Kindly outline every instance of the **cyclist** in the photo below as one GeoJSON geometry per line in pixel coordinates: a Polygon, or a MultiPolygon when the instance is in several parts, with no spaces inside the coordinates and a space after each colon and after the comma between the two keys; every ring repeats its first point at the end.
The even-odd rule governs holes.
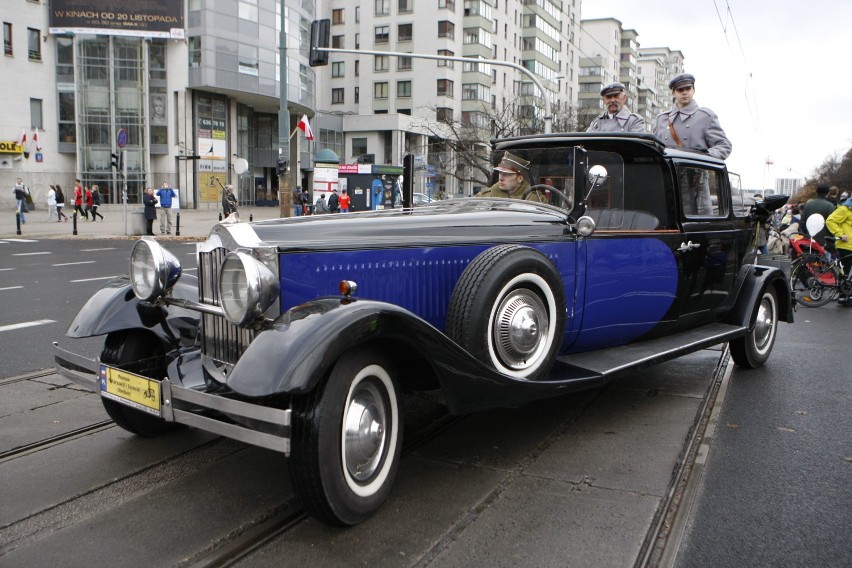
{"type": "MultiPolygon", "coordinates": [[[[835,211],[826,219],[826,225],[829,231],[837,238],[836,245],[837,252],[846,277],[848,277],[852,271],[852,198],[848,198],[839,204],[835,211]]],[[[845,306],[852,305],[852,297],[841,296],[837,302],[845,306]]]]}

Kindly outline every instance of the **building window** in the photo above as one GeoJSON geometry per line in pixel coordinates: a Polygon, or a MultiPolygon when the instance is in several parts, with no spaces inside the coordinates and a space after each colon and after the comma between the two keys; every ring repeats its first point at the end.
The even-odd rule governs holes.
{"type": "Polygon", "coordinates": [[[258,47],[240,43],[238,51],[239,55],[238,66],[239,73],[256,76],[260,75],[259,74],[258,47]]]}
{"type": "Polygon", "coordinates": [[[412,57],[405,57],[399,56],[401,57],[397,57],[397,66],[398,70],[403,71],[412,70],[412,57]]]}
{"type": "Polygon", "coordinates": [[[332,9],[332,24],[344,24],[344,9],[332,9]]]}
{"type": "Polygon", "coordinates": [[[446,21],[438,21],[438,37],[454,39],[454,25],[452,22],[446,21]]]}
{"type": "Polygon", "coordinates": [[[360,91],[358,86],[354,87],[354,103],[359,103],[360,101],[360,91]]]}
{"type": "Polygon", "coordinates": [[[368,146],[367,145],[367,138],[352,138],[352,156],[361,156],[367,153],[368,146]]]}
{"type": "Polygon", "coordinates": [[[28,58],[32,61],[42,61],[41,44],[41,34],[39,29],[28,28],[28,58]]]}
{"type": "Polygon", "coordinates": [[[355,23],[360,23],[360,6],[355,6],[355,23]]]}
{"type": "Polygon", "coordinates": [[[445,107],[438,107],[436,110],[436,120],[440,122],[452,122],[453,118],[453,109],[445,107]]]}
{"type": "Polygon", "coordinates": [[[345,62],[332,62],[331,69],[332,70],[331,75],[333,77],[345,77],[345,62]]]}
{"type": "Polygon", "coordinates": [[[360,60],[355,60],[355,65],[354,74],[357,78],[360,74],[360,60]]]}
{"type": "Polygon", "coordinates": [[[360,49],[360,33],[356,33],[354,43],[355,43],[354,48],[356,49],[360,49]]]}
{"type": "Polygon", "coordinates": [[[413,34],[413,25],[410,23],[406,24],[400,24],[398,27],[398,41],[411,41],[413,34]]]}
{"type": "Polygon", "coordinates": [[[375,82],[374,85],[374,99],[388,99],[389,93],[389,86],[388,82],[375,82]]]}
{"type": "Polygon", "coordinates": [[[335,35],[333,36],[332,37],[332,46],[333,48],[344,49],[344,36],[342,35],[335,35]]]}
{"type": "MultiPolygon", "coordinates": [[[[437,60],[437,67],[443,67],[454,68],[454,62],[446,60],[437,60]]],[[[443,56],[454,57],[454,52],[450,50],[442,49],[443,50],[438,50],[437,54],[443,56]]]]}
{"type": "Polygon", "coordinates": [[[375,27],[374,42],[376,44],[389,42],[389,26],[379,26],[375,27]]]}
{"type": "Polygon", "coordinates": [[[411,81],[397,81],[397,98],[411,98],[411,81]]]}
{"type": "Polygon", "coordinates": [[[250,1],[243,0],[239,2],[238,13],[240,19],[242,19],[254,22],[258,22],[258,8],[256,0],[250,1]]]}
{"type": "Polygon", "coordinates": [[[152,81],[165,81],[167,78],[166,66],[165,43],[158,41],[152,41],[149,45],[149,79],[152,81]]]}
{"type": "Polygon", "coordinates": [[[42,108],[42,100],[40,99],[30,98],[31,129],[37,129],[44,130],[42,108]]]}
{"type": "Polygon", "coordinates": [[[189,68],[197,68],[201,66],[201,37],[197,36],[189,37],[188,42],[188,46],[189,68]]]}
{"type": "Polygon", "coordinates": [[[374,56],[374,71],[381,72],[389,70],[389,56],[374,56]]]}
{"type": "Polygon", "coordinates": [[[437,82],[437,96],[444,96],[453,97],[453,81],[446,79],[438,79],[437,82]]]}
{"type": "Polygon", "coordinates": [[[76,117],[75,96],[74,92],[59,91],[58,96],[58,120],[59,142],[72,143],[76,142],[76,117]]]}
{"type": "Polygon", "coordinates": [[[389,15],[390,11],[390,0],[375,0],[375,15],[378,16],[389,15]]]}
{"type": "Polygon", "coordinates": [[[12,24],[8,22],[3,23],[4,54],[8,56],[12,56],[13,54],[12,28],[12,24]]]}
{"type": "Polygon", "coordinates": [[[413,0],[398,0],[398,13],[409,13],[413,11],[413,0]]]}
{"type": "Polygon", "coordinates": [[[447,9],[452,11],[456,9],[455,8],[454,0],[439,0],[438,3],[438,7],[441,9],[447,9]]]}
{"type": "Polygon", "coordinates": [[[332,88],[332,104],[342,104],[345,102],[344,93],[344,88],[332,88]]]}
{"type": "Polygon", "coordinates": [[[56,75],[57,83],[74,84],[74,56],[73,39],[65,37],[56,37],[56,75]]]}

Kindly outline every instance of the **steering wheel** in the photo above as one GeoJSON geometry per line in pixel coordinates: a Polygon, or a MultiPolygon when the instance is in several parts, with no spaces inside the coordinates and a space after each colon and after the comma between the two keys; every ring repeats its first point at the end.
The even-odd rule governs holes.
{"type": "Polygon", "coordinates": [[[545,184],[537,184],[532,186],[524,192],[522,199],[526,200],[527,196],[533,192],[539,190],[544,190],[549,191],[558,195],[562,200],[566,206],[570,205],[571,201],[567,196],[567,195],[560,190],[552,186],[545,184]]]}

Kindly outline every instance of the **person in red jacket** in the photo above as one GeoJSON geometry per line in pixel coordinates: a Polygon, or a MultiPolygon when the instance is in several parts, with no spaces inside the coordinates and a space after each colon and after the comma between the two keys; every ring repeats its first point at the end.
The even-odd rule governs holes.
{"type": "MultiPolygon", "coordinates": [[[[88,214],[89,211],[93,211],[93,198],[91,190],[87,185],[85,188],[85,206],[84,213],[88,222],[89,219],[88,214]]],[[[91,220],[93,223],[96,219],[93,212],[91,220]]]]}
{"type": "Polygon", "coordinates": [[[82,207],[83,203],[83,190],[80,179],[75,179],[74,196],[74,208],[75,214],[78,214],[84,217],[88,220],[88,216],[86,211],[84,211],[82,207]]]}
{"type": "Polygon", "coordinates": [[[351,199],[348,194],[346,189],[343,189],[339,199],[340,213],[348,213],[350,209],[350,205],[351,199]]]}

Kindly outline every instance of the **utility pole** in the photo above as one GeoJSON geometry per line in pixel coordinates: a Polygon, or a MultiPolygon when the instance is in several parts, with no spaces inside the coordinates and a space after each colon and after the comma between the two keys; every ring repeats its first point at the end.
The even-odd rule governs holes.
{"type": "Polygon", "coordinates": [[[291,217],[293,212],[292,193],[289,182],[290,140],[290,123],[288,105],[288,86],[287,82],[288,70],[287,54],[286,50],[287,44],[287,22],[285,1],[281,0],[281,13],[279,47],[280,66],[279,71],[279,113],[277,175],[278,173],[280,217],[291,217]]]}

